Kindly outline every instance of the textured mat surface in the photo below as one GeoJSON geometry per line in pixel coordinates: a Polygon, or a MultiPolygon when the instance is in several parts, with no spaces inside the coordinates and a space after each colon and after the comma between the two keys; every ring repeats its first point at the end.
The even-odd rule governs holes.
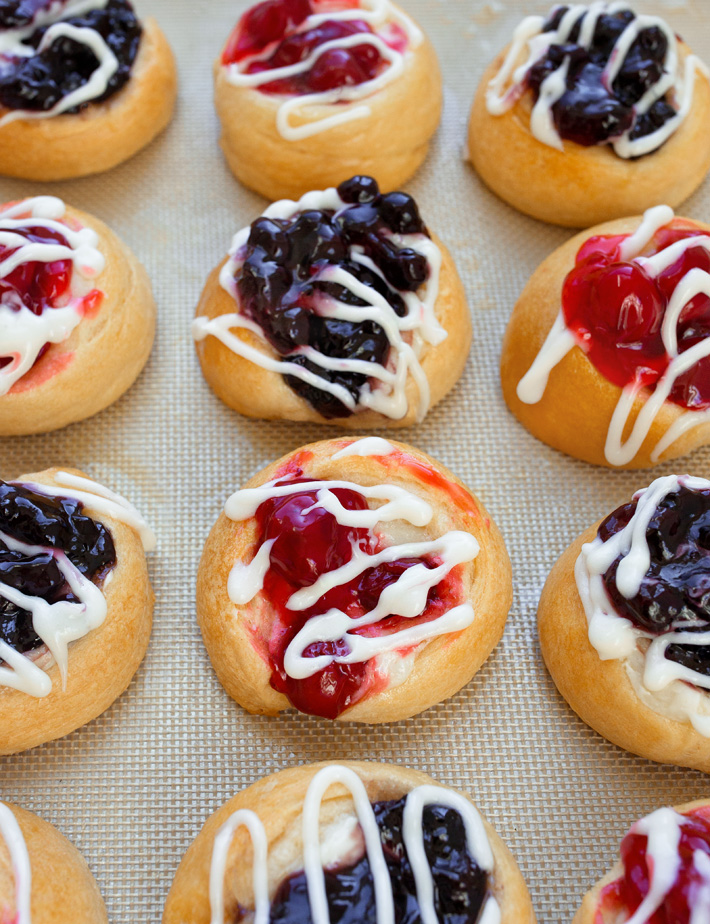
{"type": "MultiPolygon", "coordinates": [[[[338,727],[291,713],[272,719],[250,717],[227,698],[212,672],[194,620],[194,581],[202,544],[227,495],[267,462],[305,442],[331,434],[324,428],[243,420],[222,406],[202,380],[188,328],[205,276],[224,254],[235,231],[257,217],[265,202],[240,187],[227,170],[217,147],[218,128],[212,105],[211,65],[245,1],[135,0],[140,12],[158,17],[175,49],[181,73],[177,118],[167,132],[136,159],[104,176],[40,187],[103,219],[133,247],[152,277],[160,311],[156,350],[138,383],[119,403],[92,420],[45,437],[0,441],[0,473],[7,477],[55,464],[76,465],[131,498],[157,528],[160,545],[150,564],[157,597],[154,632],[147,659],[127,693],[101,718],[65,739],[13,758],[0,759],[0,795],[44,816],[76,843],[97,875],[113,922],[157,922],[176,866],[207,815],[242,787],[279,768],[328,758],[366,758],[407,764],[469,791],[514,851],[526,876],[541,924],[569,923],[583,893],[611,864],[616,845],[632,820],[655,807],[708,795],[710,784],[702,774],[649,764],[608,744],[575,717],[558,695],[542,663],[533,622],[539,593],[550,566],[573,536],[651,479],[647,474],[612,473],[570,460],[537,442],[506,412],[496,372],[503,332],[514,301],[537,264],[571,233],[529,220],[494,199],[462,160],[467,114],[480,74],[524,13],[546,10],[545,4],[470,0],[405,0],[405,6],[431,34],[442,61],[446,88],[445,114],[431,157],[410,186],[427,221],[450,246],[467,287],[476,338],[466,373],[454,393],[420,426],[400,436],[442,460],[478,493],[504,532],[514,565],[515,598],[504,640],[472,683],[453,699],[412,720],[385,728],[338,727]]],[[[664,16],[710,61],[710,5],[703,0],[648,2],[637,7],[664,16]]],[[[0,179],[0,202],[36,193],[40,186],[0,179]]],[[[681,211],[708,221],[710,182],[681,211]]],[[[710,453],[703,451],[680,463],[680,469],[710,477],[710,453]]]]}

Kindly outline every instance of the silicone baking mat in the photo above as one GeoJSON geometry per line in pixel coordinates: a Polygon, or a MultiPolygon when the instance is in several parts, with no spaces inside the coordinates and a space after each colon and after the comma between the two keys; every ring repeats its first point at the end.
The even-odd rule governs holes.
{"type": "MultiPolygon", "coordinates": [[[[132,499],[157,529],[160,544],[150,563],[157,598],[154,631],[148,655],[127,693],[102,717],[59,742],[0,761],[0,794],[53,822],[81,849],[98,878],[112,921],[158,921],[176,866],[207,816],[237,790],[280,768],[325,759],[363,758],[400,763],[431,772],[439,781],[468,790],[511,847],[522,867],[541,924],[569,923],[583,893],[612,863],[618,842],[632,821],[655,807],[710,795],[710,783],[702,774],[651,764],[608,744],[572,714],[545,671],[536,638],[535,613],[539,592],[553,562],[574,536],[651,480],[652,475],[611,472],[571,460],[537,442],[505,411],[497,371],[502,334],[516,297],[539,262],[571,234],[517,214],[485,189],[462,158],[468,110],[481,73],[524,14],[546,11],[546,4],[468,0],[405,0],[406,7],[431,35],[443,65],[446,109],[430,158],[408,188],[417,198],[426,221],[449,243],[467,288],[476,336],[470,360],[458,388],[420,425],[397,435],[444,462],[479,495],[503,530],[514,566],[515,597],[504,639],[471,684],[449,701],[407,722],[373,728],[331,724],[291,712],[276,718],[250,717],[227,697],[213,674],[194,619],[194,582],[202,545],[226,497],[264,464],[305,442],[338,434],[326,427],[244,420],[220,404],[202,379],[190,337],[190,321],[206,275],[225,253],[234,232],[254,219],[266,204],[238,184],[225,167],[217,145],[218,127],[212,104],[211,64],[246,1],[135,0],[141,15],[156,15],[175,49],[180,73],[180,101],[174,123],[148,150],[105,176],[42,186],[0,179],[0,201],[48,191],[105,220],[132,247],[150,272],[159,308],[158,341],[148,366],[132,390],[116,405],[89,421],[43,437],[0,441],[0,472],[5,478],[56,464],[77,466],[132,499]]],[[[637,9],[663,15],[710,61],[710,5],[704,0],[637,3],[637,9]]],[[[710,181],[681,210],[708,221],[710,181]]],[[[699,451],[676,468],[709,477],[710,452],[699,451]]]]}

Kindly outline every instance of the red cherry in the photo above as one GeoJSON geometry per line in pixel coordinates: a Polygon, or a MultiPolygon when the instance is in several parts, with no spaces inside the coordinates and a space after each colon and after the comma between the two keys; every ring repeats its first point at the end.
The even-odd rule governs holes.
{"type": "Polygon", "coordinates": [[[258,52],[269,44],[282,38],[290,27],[297,27],[314,11],[309,0],[265,0],[247,11],[242,17],[230,36],[222,58],[224,65],[237,62],[250,55],[258,52]]]}
{"type": "Polygon", "coordinates": [[[315,92],[324,92],[346,86],[355,86],[364,82],[368,78],[354,56],[346,49],[333,48],[327,51],[318,58],[310,72],[307,79],[309,88],[315,92]]]}

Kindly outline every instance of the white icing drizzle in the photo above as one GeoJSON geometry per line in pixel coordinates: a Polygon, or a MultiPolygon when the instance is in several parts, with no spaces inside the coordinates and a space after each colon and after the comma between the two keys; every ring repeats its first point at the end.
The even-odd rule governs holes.
{"type": "MultiPolygon", "coordinates": [[[[678,348],[678,328],[683,308],[698,295],[710,296],[710,274],[696,268],[688,272],[677,285],[666,309],[662,329],[662,338],[670,363],[644,402],[624,443],[623,436],[637,398],[648,390],[635,380],[623,389],[611,419],[604,451],[606,460],[612,465],[621,466],[631,462],[640,450],[665,402],[669,397],[677,379],[710,355],[710,338],[706,338],[681,354],[678,348]]],[[[667,206],[659,206],[648,210],[636,232],[621,244],[620,260],[637,263],[653,279],[682,257],[683,253],[690,248],[700,247],[710,252],[710,236],[699,230],[697,236],[680,240],[651,257],[641,257],[641,253],[658,230],[672,221],[674,212],[667,206]]],[[[530,368],[517,385],[517,396],[524,404],[535,404],[542,399],[551,372],[575,345],[582,347],[566,324],[561,309],[547,338],[530,368]]],[[[710,410],[688,410],[675,420],[653,449],[651,459],[654,463],[681,436],[689,430],[710,421],[710,410]]]]}
{"type": "Polygon", "coordinates": [[[423,40],[423,34],[408,16],[394,7],[390,0],[360,0],[360,7],[319,14],[311,14],[298,28],[297,32],[305,32],[326,21],[362,20],[369,24],[373,32],[353,35],[326,42],[316,47],[306,59],[295,64],[252,74],[245,73],[244,69],[255,60],[268,58],[277,43],[268,46],[264,51],[241,62],[224,65],[228,83],[238,87],[256,88],[272,81],[285,79],[310,71],[321,56],[331,49],[345,49],[360,45],[369,45],[375,48],[387,63],[385,69],[375,78],[354,86],[345,86],[322,92],[310,93],[285,99],[279,106],[276,122],[278,132],[286,141],[295,141],[314,136],[342,124],[368,117],[372,110],[368,104],[339,107],[334,114],[300,125],[292,125],[291,115],[312,106],[355,102],[369,97],[400,77],[405,67],[405,55],[389,46],[377,32],[394,23],[403,29],[411,48],[417,48],[423,40]]]}
{"type": "Polygon", "coordinates": [[[254,853],[253,866],[253,883],[255,910],[253,924],[268,924],[269,918],[268,870],[267,865],[268,840],[263,824],[254,811],[246,809],[235,811],[219,830],[214,842],[210,872],[209,890],[211,914],[210,924],[225,924],[224,882],[229,848],[236,832],[241,826],[246,827],[251,839],[254,853]]]}
{"type": "MultiPolygon", "coordinates": [[[[375,608],[356,619],[335,608],[311,617],[285,650],[284,668],[289,677],[301,679],[312,676],[332,663],[358,663],[419,644],[441,635],[460,631],[471,625],[475,617],[470,602],[456,606],[430,622],[405,628],[388,635],[369,637],[352,634],[356,628],[373,625],[391,614],[413,619],[425,613],[428,594],[457,565],[473,561],[481,549],[471,533],[452,531],[437,539],[424,542],[407,542],[390,546],[374,554],[366,553],[353,541],[351,560],[339,568],[319,576],[315,583],[294,593],[285,606],[296,612],[311,608],[330,590],[351,581],[368,569],[387,562],[435,555],[442,563],[433,569],[419,563],[404,571],[397,580],[384,589],[375,608]],[[305,657],[304,652],[313,642],[346,639],[349,650],[348,654],[305,657]]],[[[346,481],[315,481],[277,485],[273,481],[261,487],[238,491],[227,500],[224,510],[229,518],[238,522],[252,518],[261,504],[269,499],[309,491],[316,491],[317,500],[309,510],[321,508],[330,512],[340,525],[373,530],[380,523],[402,520],[416,527],[426,526],[434,516],[432,506],[420,497],[396,485],[363,486],[346,481]],[[355,491],[369,500],[384,502],[374,509],[346,510],[333,492],[339,488],[355,491]]],[[[233,604],[243,605],[254,599],[263,587],[263,581],[270,564],[265,542],[258,550],[250,563],[236,562],[229,577],[228,592],[233,604]]],[[[383,660],[379,666],[386,671],[387,662],[383,660]]]]}
{"type": "Polygon", "coordinates": [[[0,396],[7,394],[13,385],[32,368],[42,347],[48,343],[60,343],[67,339],[82,319],[82,299],[90,290],[88,283],[103,271],[106,259],[98,249],[99,238],[94,230],[87,227],[75,230],[61,221],[67,212],[63,200],[50,196],[38,196],[13,205],[0,212],[0,247],[16,250],[10,257],[0,258],[0,280],[26,262],[72,261],[71,294],[66,305],[47,309],[37,316],[9,291],[0,299],[0,356],[12,358],[12,362],[0,369],[0,396]],[[31,242],[15,231],[29,225],[60,232],[69,244],[31,242]]]}
{"type": "MultiPolygon", "coordinates": [[[[295,348],[292,355],[303,355],[321,368],[360,373],[375,381],[363,386],[356,400],[344,386],[329,381],[296,363],[274,358],[259,348],[248,344],[232,331],[236,328],[250,331],[266,342],[260,326],[238,312],[213,318],[199,317],[193,321],[192,335],[199,342],[212,334],[234,353],[269,371],[295,377],[335,397],[352,412],[369,409],[393,419],[402,419],[408,412],[406,387],[410,374],[416,383],[419,394],[417,418],[420,422],[427,413],[430,402],[429,382],[419,360],[425,345],[438,345],[449,335],[436,318],[435,308],[438,296],[442,254],[436,244],[424,234],[392,234],[389,240],[400,249],[410,248],[427,258],[430,276],[418,292],[398,292],[408,311],[400,318],[387,300],[373,288],[364,284],[340,267],[328,265],[312,280],[338,284],[365,302],[365,306],[348,305],[324,293],[320,293],[318,311],[321,316],[356,322],[372,320],[382,327],[391,345],[388,367],[373,363],[345,358],[330,358],[309,347],[295,348]]],[[[307,210],[331,210],[337,213],[349,207],[340,197],[335,187],[322,191],[309,192],[298,201],[282,200],[271,205],[263,214],[265,218],[288,220],[307,210]]],[[[236,277],[243,264],[243,254],[251,231],[249,226],[236,234],[220,276],[221,287],[239,304],[236,277]]],[[[381,271],[361,252],[361,248],[352,246],[350,257],[381,276],[381,271]]]]}
{"type": "MultiPolygon", "coordinates": [[[[73,641],[79,640],[104,623],[107,612],[107,604],[103,592],[77,569],[62,551],[54,548],[26,544],[0,531],[0,539],[9,549],[28,555],[47,553],[52,556],[75,596],[76,601],[62,600],[51,604],[39,597],[30,597],[0,581],[0,597],[31,613],[34,631],[46,646],[58,667],[64,689],[68,678],[68,646],[73,641]]],[[[35,483],[22,483],[29,490],[50,497],[74,498],[102,515],[114,518],[134,529],[140,535],[147,551],[155,547],[154,535],[133,505],[119,495],[89,479],[60,472],[54,477],[64,488],[35,483]]],[[[46,697],[52,690],[52,682],[46,671],[33,661],[33,653],[20,654],[0,639],[0,657],[6,664],[0,667],[0,687],[10,687],[36,698],[46,697]]],[[[110,573],[103,586],[109,583],[110,573]]]]}
{"type": "Polygon", "coordinates": [[[352,456],[364,457],[371,456],[386,456],[396,451],[390,442],[378,437],[367,437],[352,443],[347,446],[333,455],[333,460],[337,460],[345,457],[352,456]]]}
{"type": "Polygon", "coordinates": [[[117,58],[99,32],[89,27],[78,27],[62,21],[106,6],[108,0],[70,0],[66,3],[58,2],[52,3],[45,9],[38,11],[31,24],[15,29],[0,30],[0,56],[8,59],[28,57],[41,53],[51,46],[56,39],[66,37],[89,48],[100,63],[88,81],[62,98],[50,110],[9,110],[0,120],[0,127],[16,120],[27,120],[51,118],[99,97],[105,92],[109,82],[118,69],[119,65],[117,58]],[[37,29],[48,26],[37,49],[24,43],[37,29]]]}
{"type": "Polygon", "coordinates": [[[679,619],[672,625],[671,630],[661,635],[655,635],[635,626],[615,610],[604,585],[603,576],[620,555],[616,578],[617,589],[627,600],[635,597],[650,566],[650,552],[646,535],[649,523],[661,502],[682,487],[692,490],[710,490],[710,481],[689,476],[668,475],[657,479],[647,488],[634,494],[637,505],[634,515],[626,526],[603,542],[599,536],[583,546],[575,565],[575,579],[588,623],[588,638],[602,660],[621,660],[627,663],[639,650],[640,641],[645,647],[640,682],[643,689],[643,700],[656,711],[665,714],[667,702],[681,721],[689,721],[700,734],[710,738],[710,725],[707,714],[700,711],[703,703],[685,695],[688,683],[705,690],[710,690],[710,678],[665,657],[668,646],[674,644],[710,646],[710,632],[690,632],[691,623],[679,619]]]}
{"type": "MultiPolygon", "coordinates": [[[[617,39],[602,76],[603,86],[611,87],[641,31],[654,27],[662,31],[668,43],[662,76],[633,107],[637,119],[647,113],[653,104],[670,92],[677,109],[676,114],[653,133],[631,140],[632,127],[612,142],[615,153],[623,159],[638,157],[656,150],[676,132],[692,108],[696,73],[710,77],[710,70],[696,55],[687,55],[683,69],[679,66],[678,43],[674,33],[662,18],[637,14],[617,39]]],[[[525,92],[527,77],[531,68],[545,56],[551,46],[565,44],[576,25],[582,20],[576,45],[587,49],[591,46],[598,20],[602,15],[633,11],[627,3],[598,0],[590,5],[571,4],[556,29],[543,33],[545,18],[538,16],[527,17],[518,26],[503,64],[488,86],[486,97],[487,110],[496,117],[510,110],[525,92]],[[527,54],[525,62],[516,68],[522,54],[527,54]]],[[[542,82],[538,99],[531,113],[530,126],[533,136],[548,146],[564,150],[563,141],[554,123],[552,108],[565,92],[570,57],[566,56],[562,65],[542,82]]]]}
{"type": "MultiPolygon", "coordinates": [[[[314,924],[330,924],[326,894],[319,818],[323,797],[330,787],[337,784],[346,788],[352,798],[356,819],[362,831],[374,885],[377,924],[393,924],[395,913],[391,883],[374,812],[362,780],[351,768],[336,764],[324,767],[315,774],[308,787],[302,808],[303,867],[307,884],[311,916],[314,924]]],[[[422,785],[410,791],[405,801],[402,837],[415,880],[417,897],[423,924],[437,924],[434,905],[432,875],[424,848],[422,819],[424,808],[429,805],[440,805],[452,808],[460,815],[465,827],[468,852],[479,868],[490,874],[494,868],[494,858],[481,817],[473,805],[462,796],[446,788],[434,785],[422,785]]],[[[213,845],[210,874],[211,924],[224,924],[225,904],[223,891],[228,852],[235,832],[242,824],[248,827],[254,850],[254,924],[265,924],[269,921],[270,903],[268,891],[267,848],[268,842],[265,830],[257,815],[249,810],[237,810],[220,829],[213,845]]],[[[489,892],[481,914],[481,924],[499,924],[501,917],[498,901],[489,892]]],[[[340,857],[330,857],[330,865],[334,866],[340,857]]]]}
{"type": "Polygon", "coordinates": [[[21,829],[13,813],[7,805],[0,801],[0,834],[6,845],[10,856],[15,884],[15,898],[16,916],[13,920],[13,924],[31,924],[30,908],[31,894],[31,869],[28,851],[21,829]]]}

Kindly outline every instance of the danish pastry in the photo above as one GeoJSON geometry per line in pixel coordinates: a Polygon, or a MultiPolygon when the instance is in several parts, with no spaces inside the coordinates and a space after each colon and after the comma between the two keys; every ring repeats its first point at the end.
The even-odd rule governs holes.
{"type": "Polygon", "coordinates": [[[128,0],[35,0],[29,3],[3,3],[0,13],[0,174],[38,181],[62,180],[105,171],[133,156],[150,142],[170,122],[176,95],[176,73],[173,55],[165,38],[154,19],[141,24],[128,0]]]}
{"type": "Polygon", "coordinates": [[[692,924],[710,919],[710,803],[706,798],[673,808],[660,808],[635,823],[621,843],[619,860],[612,870],[587,893],[572,924],[672,924],[686,922],[692,924]]]}
{"type": "Polygon", "coordinates": [[[581,718],[610,741],[634,753],[653,760],[710,772],[710,596],[707,591],[710,565],[707,537],[710,526],[710,481],[696,477],[672,475],[661,477],[576,540],[555,565],[548,579],[539,604],[538,619],[542,653],[558,689],[581,718]]]}
{"type": "Polygon", "coordinates": [[[403,193],[381,194],[373,178],[357,176],[332,189],[307,194],[299,201],[279,201],[234,237],[228,258],[208,278],[192,328],[203,373],[215,393],[229,406],[247,416],[333,423],[342,428],[403,427],[420,420],[454,386],[465,366],[471,342],[471,325],[465,293],[452,259],[443,244],[430,235],[411,196],[403,193]]]}
{"type": "Polygon", "coordinates": [[[650,209],[643,218],[626,219],[600,226],[575,237],[545,260],[534,274],[515,307],[504,340],[501,369],[504,396],[511,411],[538,439],[572,456],[595,464],[626,468],[644,468],[684,455],[710,439],[710,225],[675,217],[671,209],[663,206],[650,209]]]}
{"type": "Polygon", "coordinates": [[[548,16],[530,16],[518,26],[511,45],[492,64],[483,77],[473,105],[469,128],[470,160],[485,183],[506,202],[537,219],[572,227],[582,227],[638,213],[663,202],[676,207],[699,186],[710,167],[710,138],[705,128],[710,118],[710,71],[662,18],[636,13],[624,2],[595,2],[590,5],[564,4],[554,6],[548,16]]]}
{"type": "Polygon", "coordinates": [[[468,797],[438,784],[426,774],[392,765],[360,762],[328,763],[289,769],[263,779],[239,793],[210,817],[180,864],[165,907],[162,924],[218,924],[252,917],[256,921],[308,922],[337,921],[342,923],[413,921],[471,924],[534,924],[535,919],[528,892],[514,858],[489,824],[484,821],[468,797]]]}
{"type": "Polygon", "coordinates": [[[150,636],[153,603],[144,550],[154,548],[154,536],[133,506],[128,501],[77,472],[52,469],[10,482],[0,481],[0,755],[19,752],[68,734],[103,713],[127,687],[144,657],[150,636]]]}
{"type": "Polygon", "coordinates": [[[16,806],[0,802],[0,923],[5,924],[108,924],[107,912],[96,882],[84,859],[73,845],[52,825],[33,814],[16,806]]]}
{"type": "Polygon", "coordinates": [[[442,103],[441,77],[434,49],[417,25],[390,0],[267,0],[250,8],[240,19],[215,66],[215,101],[222,128],[221,144],[231,170],[241,182],[269,199],[298,198],[309,190],[338,184],[355,173],[374,175],[384,190],[395,189],[409,179],[423,162],[440,118],[442,103]]]}
{"type": "Polygon", "coordinates": [[[24,435],[57,429],[92,415],[114,402],[131,386],[146,363],[152,347],[155,330],[155,307],[148,275],[129,249],[98,219],[70,208],[55,197],[42,196],[0,206],[0,436],[24,435]]]}
{"type": "Polygon", "coordinates": [[[483,507],[452,474],[424,454],[404,445],[371,438],[333,440],[308,445],[269,466],[229,498],[207,541],[198,573],[197,610],[203,637],[218,678],[230,696],[250,712],[273,715],[291,706],[312,715],[369,723],[392,722],[414,715],[456,693],[472,678],[501,638],[512,597],[510,564],[502,538],[483,507]]]}

